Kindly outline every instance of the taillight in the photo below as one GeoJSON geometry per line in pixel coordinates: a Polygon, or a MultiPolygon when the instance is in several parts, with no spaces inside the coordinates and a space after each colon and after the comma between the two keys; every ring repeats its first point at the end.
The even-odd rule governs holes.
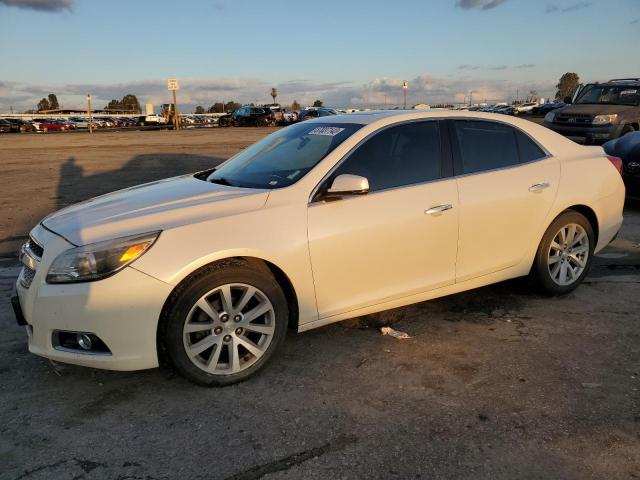
{"type": "Polygon", "coordinates": [[[623,163],[621,158],[614,156],[607,155],[608,160],[609,160],[620,174],[622,174],[623,167],[623,163]]]}

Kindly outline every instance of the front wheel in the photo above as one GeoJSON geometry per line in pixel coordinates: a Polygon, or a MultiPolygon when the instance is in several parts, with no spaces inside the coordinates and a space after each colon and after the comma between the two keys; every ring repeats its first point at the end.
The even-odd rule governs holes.
{"type": "Polygon", "coordinates": [[[533,277],[544,292],[553,295],[565,294],[575,289],[584,279],[588,273],[592,261],[595,244],[595,238],[592,225],[585,216],[575,211],[570,210],[562,214],[554,220],[545,233],[539,246],[532,271],[533,277]]]}
{"type": "Polygon", "coordinates": [[[288,320],[288,308],[285,296],[275,279],[267,269],[255,269],[241,262],[232,261],[214,265],[186,286],[168,309],[165,345],[169,358],[180,374],[195,383],[206,386],[231,384],[247,379],[263,367],[273,355],[286,336],[288,320]]]}

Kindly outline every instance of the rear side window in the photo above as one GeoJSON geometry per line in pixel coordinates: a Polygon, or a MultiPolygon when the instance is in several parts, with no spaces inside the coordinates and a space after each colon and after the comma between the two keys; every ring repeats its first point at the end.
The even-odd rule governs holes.
{"type": "Polygon", "coordinates": [[[537,160],[546,156],[546,153],[530,138],[525,134],[519,130],[515,130],[519,149],[520,157],[520,161],[523,163],[537,160]]]}
{"type": "Polygon", "coordinates": [[[440,168],[441,158],[441,152],[439,126],[437,120],[428,122],[410,123],[389,128],[375,135],[358,148],[334,173],[333,177],[342,174],[353,174],[367,177],[372,192],[402,186],[426,182],[441,178],[440,168]]]}
{"type": "Polygon", "coordinates": [[[518,147],[514,130],[506,125],[489,121],[455,120],[454,125],[457,141],[457,145],[462,167],[462,173],[466,174],[517,165],[519,161],[518,147]]]}

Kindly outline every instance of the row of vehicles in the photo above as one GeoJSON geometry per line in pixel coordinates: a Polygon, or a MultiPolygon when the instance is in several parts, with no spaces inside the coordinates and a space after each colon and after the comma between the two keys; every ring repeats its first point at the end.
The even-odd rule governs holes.
{"type": "Polygon", "coordinates": [[[221,127],[228,127],[233,126],[237,127],[248,126],[266,126],[287,125],[314,118],[336,115],[339,113],[335,110],[327,107],[307,107],[299,111],[288,112],[278,105],[262,106],[245,105],[234,111],[218,118],[218,125],[221,127]]]}
{"type": "Polygon", "coordinates": [[[91,123],[93,129],[132,127],[145,125],[145,120],[137,117],[93,117],[91,120],[87,117],[53,118],[37,117],[28,120],[21,118],[0,118],[0,133],[58,132],[82,129],[88,129],[91,123]]]}
{"type": "Polygon", "coordinates": [[[561,108],[566,104],[563,102],[552,102],[541,104],[535,101],[534,101],[510,105],[506,103],[498,103],[486,106],[473,106],[468,108],[469,111],[476,111],[488,113],[497,113],[509,115],[517,115],[521,114],[540,115],[545,114],[553,110],[561,108]]]}

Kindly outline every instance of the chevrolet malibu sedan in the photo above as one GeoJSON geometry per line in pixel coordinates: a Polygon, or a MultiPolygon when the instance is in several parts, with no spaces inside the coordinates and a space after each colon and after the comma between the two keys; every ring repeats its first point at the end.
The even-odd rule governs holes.
{"type": "Polygon", "coordinates": [[[146,184],[98,197],[49,215],[34,228],[20,255],[24,265],[16,284],[17,294],[12,300],[19,323],[26,327],[30,352],[58,361],[112,370],[135,370],[155,367],[165,358],[187,379],[203,385],[223,385],[243,380],[262,369],[282,343],[289,325],[301,332],[345,319],[436,298],[528,274],[549,294],[565,294],[578,286],[587,274],[594,255],[612,240],[621,226],[624,191],[617,158],[608,158],[601,148],[580,146],[543,127],[524,120],[484,113],[442,112],[371,112],[320,118],[286,127],[245,149],[215,169],[146,184]]]}

